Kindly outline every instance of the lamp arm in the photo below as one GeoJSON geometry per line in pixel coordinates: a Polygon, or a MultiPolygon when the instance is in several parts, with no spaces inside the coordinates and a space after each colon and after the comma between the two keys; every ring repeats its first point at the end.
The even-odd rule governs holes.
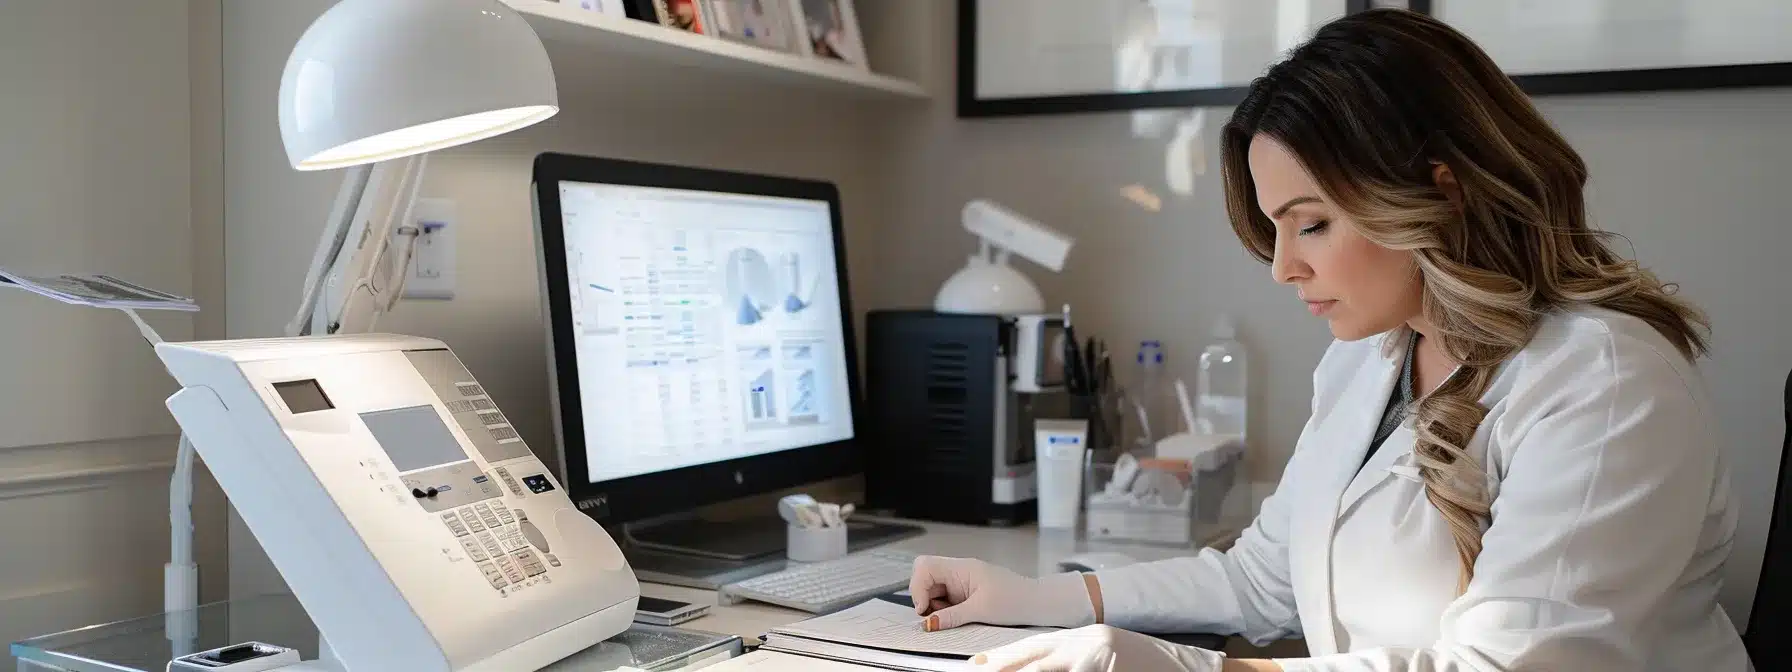
{"type": "Polygon", "coordinates": [[[418,233],[411,221],[427,160],[421,155],[348,170],[308,271],[300,308],[288,327],[287,335],[320,335],[336,333],[364,333],[372,329],[381,314],[393,307],[400,298],[418,233]]]}
{"type": "Polygon", "coordinates": [[[300,304],[295,315],[285,329],[286,336],[295,336],[317,333],[309,330],[327,283],[328,275],[342,251],[372,176],[373,165],[363,165],[348,168],[320,235],[319,241],[305,279],[300,304]]]}

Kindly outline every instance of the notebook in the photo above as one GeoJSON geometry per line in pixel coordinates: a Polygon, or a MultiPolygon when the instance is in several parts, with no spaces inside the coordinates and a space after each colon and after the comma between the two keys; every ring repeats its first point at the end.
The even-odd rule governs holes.
{"type": "Polygon", "coordinates": [[[958,672],[972,669],[967,660],[973,655],[1052,630],[1048,628],[1018,628],[972,624],[938,632],[926,632],[913,608],[874,598],[852,608],[772,629],[764,638],[763,650],[778,651],[895,670],[911,670],[929,672],[958,672]]]}

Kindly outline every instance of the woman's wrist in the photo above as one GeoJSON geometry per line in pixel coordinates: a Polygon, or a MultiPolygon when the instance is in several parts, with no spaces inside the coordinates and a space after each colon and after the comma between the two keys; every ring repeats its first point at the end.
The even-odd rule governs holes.
{"type": "Polygon", "coordinates": [[[1100,624],[1106,624],[1107,616],[1102,609],[1102,583],[1099,579],[1095,579],[1095,573],[1091,572],[1082,574],[1082,585],[1090,591],[1090,607],[1095,613],[1095,623],[1100,624]]]}
{"type": "Polygon", "coordinates": [[[1237,659],[1227,658],[1222,667],[1222,672],[1284,672],[1284,668],[1273,660],[1265,659],[1237,659]]]}
{"type": "Polygon", "coordinates": [[[1094,622],[1098,624],[1105,623],[1104,605],[1099,581],[1094,573],[1083,573],[1083,577],[1094,616],[1094,622]]]}

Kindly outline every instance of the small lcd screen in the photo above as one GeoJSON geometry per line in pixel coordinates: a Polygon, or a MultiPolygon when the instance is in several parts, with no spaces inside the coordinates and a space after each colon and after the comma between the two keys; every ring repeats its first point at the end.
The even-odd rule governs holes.
{"type": "Polygon", "coordinates": [[[277,382],[272,385],[292,414],[300,414],[333,409],[335,408],[315,378],[295,381],[277,382]]]}

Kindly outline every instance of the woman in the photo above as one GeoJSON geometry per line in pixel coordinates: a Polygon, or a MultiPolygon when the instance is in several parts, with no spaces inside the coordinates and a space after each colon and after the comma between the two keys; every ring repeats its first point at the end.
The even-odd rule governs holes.
{"type": "Polygon", "coordinates": [[[1633,262],[1620,258],[1588,224],[1583,201],[1584,163],[1492,61],[1465,37],[1431,18],[1400,10],[1376,10],[1333,21],[1255,82],[1223,132],[1227,207],[1237,236],[1337,337],[1315,370],[1313,410],[1275,494],[1233,549],[1091,573],[1025,578],[973,559],[922,558],[910,587],[930,629],[975,622],[1071,627],[989,652],[974,661],[1002,670],[1749,670],[1740,638],[1716,600],[1736,516],[1705,392],[1691,361],[1705,350],[1702,315],[1633,262]],[[1255,642],[1303,636],[1313,658],[1245,662],[1128,632],[1235,632],[1255,642]]]}

